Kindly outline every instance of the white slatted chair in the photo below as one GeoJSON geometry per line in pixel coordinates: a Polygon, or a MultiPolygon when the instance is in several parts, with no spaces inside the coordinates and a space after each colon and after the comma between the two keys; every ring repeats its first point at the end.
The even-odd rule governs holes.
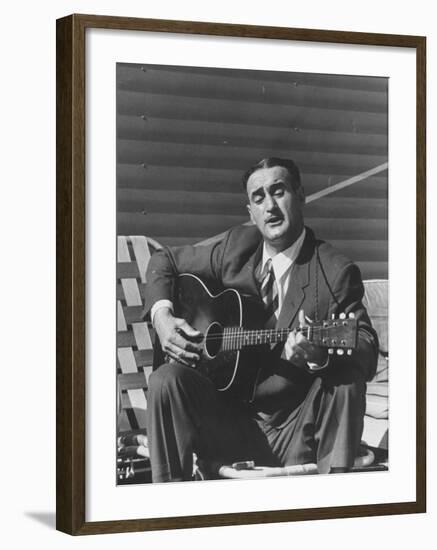
{"type": "Polygon", "coordinates": [[[146,271],[152,250],[160,247],[157,243],[143,236],[119,236],[117,244],[117,384],[118,414],[117,418],[119,481],[134,477],[134,467],[143,472],[146,452],[145,444],[147,404],[147,382],[153,366],[153,331],[150,326],[143,318],[144,295],[146,282],[146,271]]]}

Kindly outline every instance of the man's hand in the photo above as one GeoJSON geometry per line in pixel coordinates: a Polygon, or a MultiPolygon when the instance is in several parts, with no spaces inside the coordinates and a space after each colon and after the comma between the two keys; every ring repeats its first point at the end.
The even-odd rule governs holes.
{"type": "Polygon", "coordinates": [[[172,359],[188,366],[194,366],[200,358],[201,350],[200,342],[204,336],[201,333],[193,328],[183,319],[175,317],[169,308],[164,307],[157,310],[153,319],[154,326],[158,335],[163,351],[167,355],[172,359]]]}
{"type": "MultiPolygon", "coordinates": [[[[310,364],[314,364],[321,366],[325,364],[328,357],[327,350],[323,348],[314,345],[304,336],[302,332],[294,331],[289,334],[284,349],[286,359],[298,367],[305,368],[310,364]]],[[[299,310],[299,324],[301,328],[307,325],[305,318],[304,310],[299,310]]]]}

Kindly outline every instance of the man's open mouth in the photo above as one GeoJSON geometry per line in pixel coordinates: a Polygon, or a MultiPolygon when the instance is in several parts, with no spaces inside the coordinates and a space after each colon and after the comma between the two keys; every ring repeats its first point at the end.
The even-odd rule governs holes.
{"type": "Polygon", "coordinates": [[[283,220],[283,217],[275,216],[273,216],[268,219],[267,219],[265,223],[268,225],[276,225],[280,224],[283,220]]]}

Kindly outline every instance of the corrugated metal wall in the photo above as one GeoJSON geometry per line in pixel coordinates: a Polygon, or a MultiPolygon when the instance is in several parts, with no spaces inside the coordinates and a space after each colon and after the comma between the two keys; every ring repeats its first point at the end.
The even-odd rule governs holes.
{"type": "MultiPolygon", "coordinates": [[[[119,235],[148,235],[163,244],[194,243],[220,233],[233,225],[247,221],[245,198],[240,182],[242,173],[253,163],[266,156],[292,157],[300,167],[307,196],[387,162],[388,81],[382,78],[182,67],[117,64],[117,229],[119,235]]],[[[387,277],[387,170],[306,205],[306,223],[314,229],[319,237],[330,241],[360,265],[364,278],[387,277]]]]}

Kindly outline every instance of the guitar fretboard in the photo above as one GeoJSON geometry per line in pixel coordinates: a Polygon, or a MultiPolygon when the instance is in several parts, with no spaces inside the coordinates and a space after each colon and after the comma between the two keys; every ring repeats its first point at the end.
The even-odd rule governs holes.
{"type": "MultiPolygon", "coordinates": [[[[240,327],[230,327],[224,329],[222,344],[222,351],[238,351],[245,347],[269,344],[274,344],[286,341],[287,337],[294,329],[287,328],[279,329],[251,330],[245,330],[240,327]]],[[[311,340],[311,327],[307,326],[297,330],[304,332],[305,336],[308,340],[311,340]]]]}

